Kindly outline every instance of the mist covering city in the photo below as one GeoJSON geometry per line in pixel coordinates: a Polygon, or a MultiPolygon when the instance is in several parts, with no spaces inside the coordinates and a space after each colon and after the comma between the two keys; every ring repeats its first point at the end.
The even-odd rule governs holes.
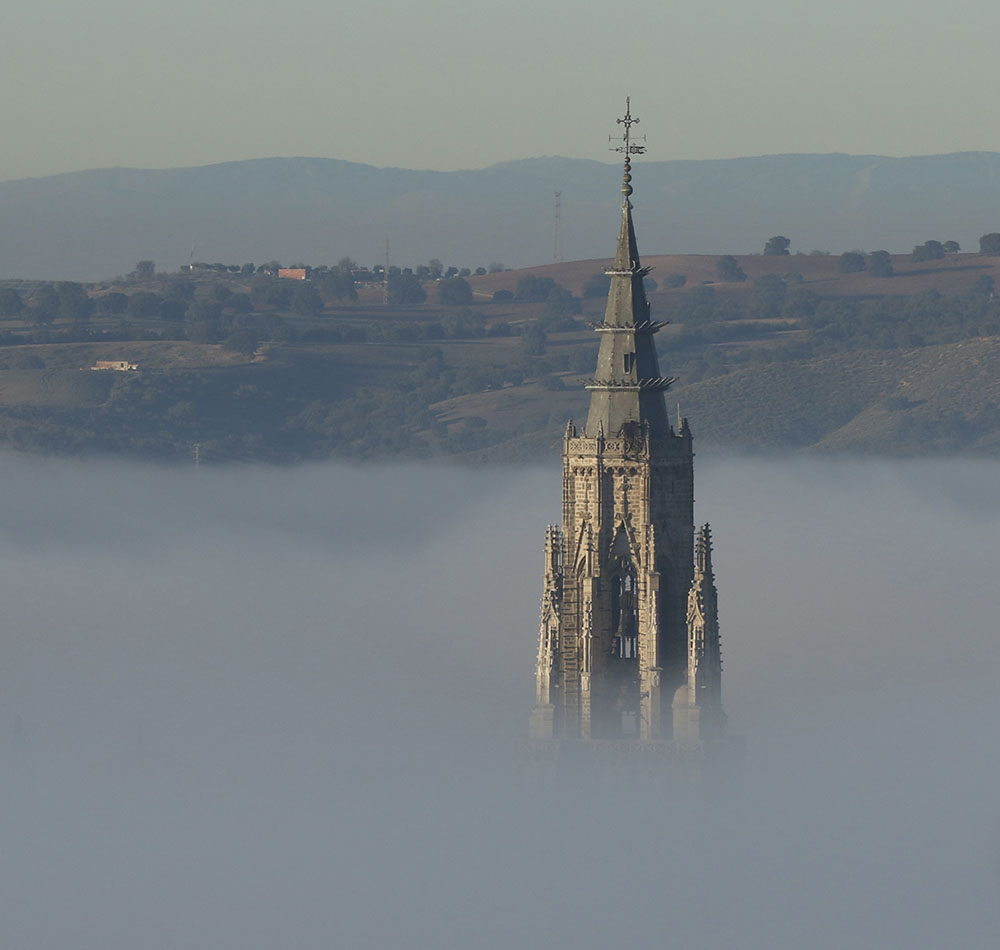
{"type": "Polygon", "coordinates": [[[1000,874],[1000,826],[997,809],[994,583],[1000,500],[995,463],[699,456],[697,518],[714,523],[729,730],[746,737],[747,755],[740,780],[707,796],[668,796],[617,784],[542,790],[520,773],[511,743],[525,732],[532,691],[542,527],[560,517],[557,467],[475,469],[413,465],[197,469],[7,456],[0,458],[8,501],[0,509],[6,621],[0,684],[4,852],[0,933],[8,946],[259,948],[276,946],[599,946],[670,936],[700,947],[922,947],[982,944],[999,924],[995,895],[1000,874]]]}
{"type": "MultiPolygon", "coordinates": [[[[931,950],[991,947],[1000,931],[1000,787],[997,604],[1000,522],[1000,126],[993,122],[999,5],[960,0],[915,11],[901,0],[667,5],[646,0],[595,13],[555,0],[484,5],[263,3],[34,3],[5,9],[0,62],[0,651],[0,948],[14,950],[442,949],[931,950]],[[545,528],[563,520],[559,450],[570,415],[581,425],[598,350],[592,329],[648,334],[662,321],[658,369],[641,377],[625,352],[626,391],[665,392],[693,429],[695,525],[711,523],[728,732],[745,754],[714,782],[586,768],[543,776],[525,764],[536,685],[545,528]],[[607,271],[633,182],[640,263],[625,240],[607,271]],[[604,310],[611,283],[635,308],[613,327],[604,310]]],[[[690,535],[690,509],[658,537],[690,535]]],[[[615,452],[633,451],[632,417],[615,452]]],[[[624,464],[615,491],[633,490],[624,464]]]]}

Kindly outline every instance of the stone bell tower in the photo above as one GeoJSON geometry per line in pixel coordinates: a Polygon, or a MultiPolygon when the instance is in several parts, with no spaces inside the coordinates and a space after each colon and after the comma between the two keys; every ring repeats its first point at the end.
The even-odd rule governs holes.
{"type": "Polygon", "coordinates": [[[664,324],[652,321],[642,279],[650,270],[640,264],[632,218],[631,156],[645,149],[630,141],[629,130],[637,122],[627,106],[620,152],[624,152],[621,223],[604,320],[593,327],[601,338],[595,375],[585,383],[591,398],[586,426],[581,430],[569,422],[564,438],[562,527],[550,526],[546,536],[544,587],[537,661],[537,694],[529,731],[532,739],[704,741],[722,724],[717,613],[707,525],[700,534],[697,572],[694,555],[693,437],[685,419],[671,427],[663,395],[675,380],[660,374],[653,336],[664,324]],[[698,714],[707,701],[713,710],[698,714]]]}

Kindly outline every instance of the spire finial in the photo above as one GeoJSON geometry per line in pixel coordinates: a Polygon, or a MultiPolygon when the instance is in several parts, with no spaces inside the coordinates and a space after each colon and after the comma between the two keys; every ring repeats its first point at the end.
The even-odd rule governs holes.
{"type": "MultiPolygon", "coordinates": [[[[627,201],[632,192],[630,168],[630,155],[635,154],[643,154],[646,150],[645,145],[636,144],[632,141],[630,132],[632,125],[638,124],[640,120],[632,116],[630,110],[630,97],[626,97],[626,111],[624,116],[616,119],[617,124],[622,125],[624,129],[621,139],[622,144],[612,147],[612,151],[624,154],[624,167],[623,182],[621,191],[627,201]]],[[[609,141],[615,141],[615,136],[609,136],[609,141]]],[[[645,142],[645,135],[640,139],[645,142]]]]}

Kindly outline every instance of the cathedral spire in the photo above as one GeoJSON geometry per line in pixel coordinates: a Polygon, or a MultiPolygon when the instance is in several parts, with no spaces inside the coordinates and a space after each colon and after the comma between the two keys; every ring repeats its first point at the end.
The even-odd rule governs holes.
{"type": "Polygon", "coordinates": [[[544,769],[564,762],[675,764],[682,772],[708,761],[709,745],[724,738],[717,600],[711,564],[711,535],[706,524],[695,543],[693,439],[679,408],[676,432],[668,422],[664,392],[673,380],[660,377],[653,340],[659,325],[650,319],[632,218],[632,157],[644,151],[631,134],[636,123],[627,101],[619,150],[624,156],[620,229],[614,260],[607,272],[610,284],[604,320],[593,325],[600,339],[595,377],[586,383],[591,401],[585,427],[568,423],[563,441],[562,526],[546,534],[544,585],[536,662],[536,702],[531,715],[531,754],[544,769]]]}
{"type": "Polygon", "coordinates": [[[601,429],[612,438],[629,425],[648,425],[651,432],[666,433],[670,430],[663,394],[674,380],[660,376],[652,335],[664,324],[652,322],[643,282],[650,269],[641,266],[632,217],[632,193],[631,156],[645,152],[645,146],[633,142],[631,128],[640,121],[632,115],[628,98],[625,116],[616,120],[624,129],[620,144],[611,149],[625,155],[621,191],[623,197],[621,226],[613,266],[605,272],[611,279],[604,321],[593,326],[601,335],[596,374],[586,384],[592,395],[586,430],[591,437],[601,429]]]}

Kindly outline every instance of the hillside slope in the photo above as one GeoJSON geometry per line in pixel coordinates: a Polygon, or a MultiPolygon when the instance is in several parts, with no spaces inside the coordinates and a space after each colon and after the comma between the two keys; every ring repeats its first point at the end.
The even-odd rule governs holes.
{"type": "MultiPolygon", "coordinates": [[[[567,420],[583,421],[588,400],[579,378],[594,372],[597,338],[588,325],[601,319],[606,301],[598,294],[574,298],[547,278],[580,295],[606,263],[598,260],[468,277],[467,306],[442,306],[432,280],[424,281],[430,299],[417,305],[385,307],[379,285],[362,281],[356,301],[327,301],[308,315],[287,308],[273,292],[311,286],[264,276],[213,272],[164,275],[81,290],[100,306],[81,321],[62,315],[40,326],[38,302],[55,291],[20,281],[25,308],[0,326],[0,444],[26,450],[69,453],[102,452],[176,459],[289,461],[336,456],[360,458],[445,457],[498,461],[550,458],[557,454],[567,420]],[[127,307],[148,297],[175,303],[170,312],[110,315],[101,306],[114,295],[127,307]],[[93,371],[98,361],[123,361],[138,368],[130,372],[93,371]],[[518,299],[539,285],[554,288],[552,299],[518,299]]],[[[654,315],[670,322],[657,337],[661,370],[679,379],[667,396],[671,417],[678,411],[689,419],[699,443],[747,451],[858,452],[893,455],[1000,454],[1000,303],[991,290],[1000,276],[1000,258],[960,253],[924,263],[896,256],[891,277],[841,273],[835,256],[742,257],[747,280],[724,283],[713,280],[716,258],[695,255],[648,257],[664,285],[650,292],[654,315]],[[664,290],[669,275],[685,275],[684,286],[664,290]]]]}

